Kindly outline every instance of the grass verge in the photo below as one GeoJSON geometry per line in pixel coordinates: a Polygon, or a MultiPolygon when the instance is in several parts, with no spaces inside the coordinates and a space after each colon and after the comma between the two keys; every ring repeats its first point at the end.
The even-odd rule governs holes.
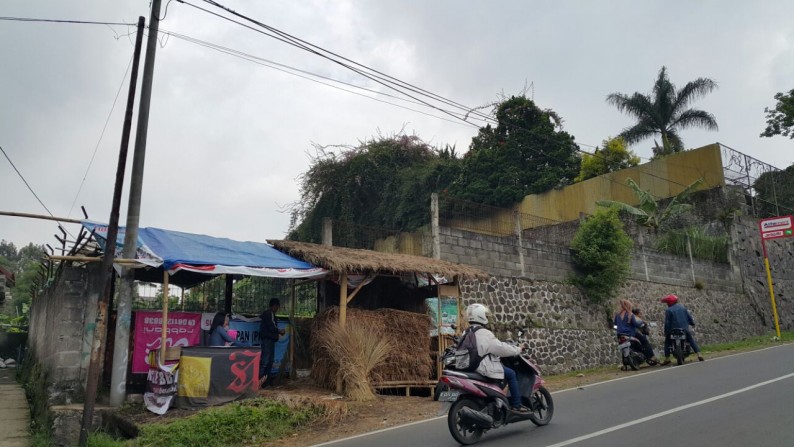
{"type": "Polygon", "coordinates": [[[257,398],[201,411],[189,417],[162,423],[153,423],[142,426],[139,437],[133,440],[123,441],[116,440],[102,433],[91,434],[89,447],[132,447],[161,446],[165,447],[198,446],[207,447],[259,445],[264,442],[278,439],[292,432],[297,428],[317,418],[322,411],[315,408],[290,408],[285,404],[262,398],[257,398]]]}

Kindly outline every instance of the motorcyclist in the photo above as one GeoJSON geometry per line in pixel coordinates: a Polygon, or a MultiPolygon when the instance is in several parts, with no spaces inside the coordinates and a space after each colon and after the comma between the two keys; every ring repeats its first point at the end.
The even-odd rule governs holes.
{"type": "Polygon", "coordinates": [[[647,326],[646,323],[633,312],[634,309],[632,303],[628,300],[622,298],[619,302],[620,310],[614,315],[614,322],[617,329],[617,336],[624,335],[630,337],[635,337],[640,343],[644,354],[649,365],[657,365],[658,361],[645,333],[637,330],[647,326]]]}
{"type": "Polygon", "coordinates": [[[486,377],[499,380],[506,380],[510,394],[509,401],[512,411],[526,413],[530,410],[522,405],[517,377],[514,370],[501,364],[500,357],[508,357],[520,355],[521,351],[519,347],[499,341],[487,327],[489,310],[486,306],[476,303],[467,307],[466,312],[467,321],[473,326],[481,326],[475,333],[478,353],[482,358],[476,372],[486,377]]]}
{"type": "Polygon", "coordinates": [[[664,349],[665,359],[662,365],[666,365],[671,363],[670,358],[672,347],[670,336],[672,330],[678,328],[682,329],[686,336],[687,341],[697,355],[699,361],[704,361],[704,357],[701,355],[699,347],[691,333],[688,326],[695,326],[695,322],[689,311],[683,305],[679,303],[676,295],[670,294],[660,300],[663,303],[667,304],[668,307],[665,312],[664,332],[665,336],[665,342],[664,349]]]}

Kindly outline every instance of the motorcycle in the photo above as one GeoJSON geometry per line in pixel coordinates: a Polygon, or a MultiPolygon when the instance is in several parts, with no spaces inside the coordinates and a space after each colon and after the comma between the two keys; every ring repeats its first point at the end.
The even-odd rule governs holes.
{"type": "MultiPolygon", "coordinates": [[[[625,334],[618,334],[617,338],[618,342],[618,347],[622,356],[622,362],[624,370],[630,368],[636,372],[643,362],[647,362],[649,366],[653,366],[659,363],[651,359],[647,358],[643,350],[641,342],[636,337],[632,337],[625,334]]],[[[650,332],[647,323],[643,322],[642,326],[637,329],[647,336],[650,332]]]]}
{"type": "Polygon", "coordinates": [[[693,351],[687,339],[685,331],[680,328],[673,328],[670,333],[670,341],[673,355],[676,359],[678,365],[683,365],[685,357],[691,355],[693,351]]]}
{"type": "Polygon", "coordinates": [[[546,389],[539,368],[529,360],[526,349],[522,349],[521,355],[502,359],[502,364],[515,370],[519,384],[522,404],[531,410],[525,414],[512,411],[505,391],[506,381],[488,378],[474,372],[458,371],[454,369],[454,347],[447,349],[442,357],[444,368],[443,374],[436,388],[435,398],[443,404],[442,411],[448,410],[448,427],[453,438],[462,445],[474,444],[489,430],[502,427],[508,424],[529,420],[537,426],[547,425],[553,416],[554,406],[550,392],[546,389]]]}

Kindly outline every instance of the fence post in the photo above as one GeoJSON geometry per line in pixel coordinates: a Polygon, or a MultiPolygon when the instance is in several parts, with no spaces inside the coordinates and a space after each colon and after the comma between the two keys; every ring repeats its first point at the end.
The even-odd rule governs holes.
{"type": "Polygon", "coordinates": [[[331,218],[325,217],[323,220],[322,244],[328,246],[333,246],[333,223],[331,218]]]}
{"type": "Polygon", "coordinates": [[[432,249],[433,259],[441,259],[440,240],[439,217],[439,199],[437,193],[431,193],[431,229],[432,249]]]}
{"type": "Polygon", "coordinates": [[[645,251],[644,240],[643,234],[644,228],[640,226],[638,230],[640,247],[641,251],[641,255],[644,267],[645,278],[648,283],[650,281],[647,263],[647,259],[645,251]]]}
{"type": "Polygon", "coordinates": [[[524,255],[523,244],[523,227],[521,219],[521,213],[518,209],[514,211],[515,223],[515,231],[517,239],[517,249],[518,251],[520,268],[522,277],[526,277],[526,272],[524,255]]]}
{"type": "Polygon", "coordinates": [[[695,285],[696,281],[692,251],[689,235],[687,233],[686,235],[686,241],[687,249],[690,260],[690,265],[692,274],[693,286],[695,285]]]}

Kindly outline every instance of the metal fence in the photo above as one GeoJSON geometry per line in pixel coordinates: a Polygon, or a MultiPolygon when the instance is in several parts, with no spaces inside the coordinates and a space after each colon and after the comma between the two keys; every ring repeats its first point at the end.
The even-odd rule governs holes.
{"type": "Polygon", "coordinates": [[[726,185],[740,188],[746,195],[750,211],[754,217],[763,218],[794,213],[794,203],[786,203],[778,198],[778,191],[782,189],[785,180],[780,169],[720,143],[723,166],[723,173],[726,185]],[[759,188],[763,189],[765,198],[759,196],[759,188]]]}

